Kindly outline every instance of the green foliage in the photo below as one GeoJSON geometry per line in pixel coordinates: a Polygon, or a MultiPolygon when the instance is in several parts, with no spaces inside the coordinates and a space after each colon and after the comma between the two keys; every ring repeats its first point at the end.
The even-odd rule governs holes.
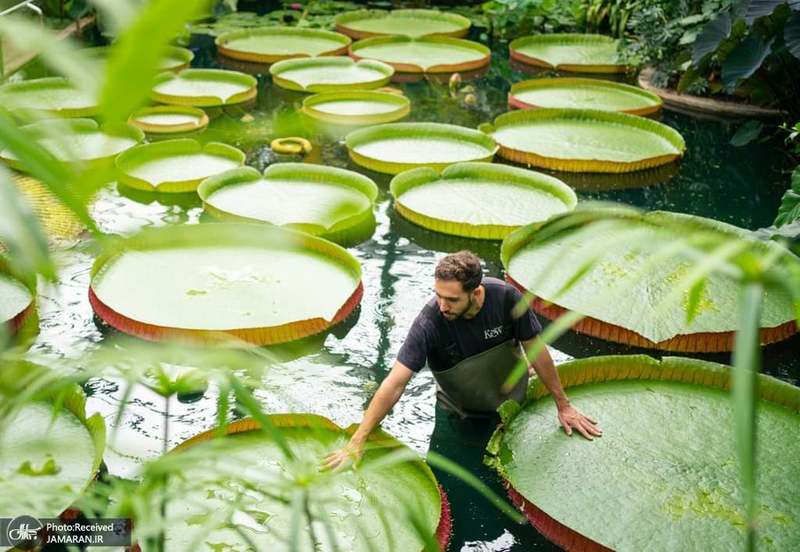
{"type": "Polygon", "coordinates": [[[621,38],[625,36],[631,16],[648,3],[646,0],[584,0],[576,7],[576,14],[578,26],[583,32],[592,33],[608,34],[621,38]]]}
{"type": "Polygon", "coordinates": [[[692,55],[692,67],[697,77],[719,82],[712,91],[745,97],[750,102],[763,105],[780,105],[793,112],[800,110],[800,103],[797,99],[798,87],[797,82],[800,77],[800,12],[795,11],[799,6],[781,1],[753,1],[740,2],[719,14],[705,25],[693,46],[692,55]]]}
{"type": "Polygon", "coordinates": [[[795,168],[791,178],[790,188],[785,192],[774,223],[775,227],[781,227],[793,223],[800,222],[800,166],[795,168]]]}
{"type": "Polygon", "coordinates": [[[37,4],[41,7],[45,16],[61,18],[78,19],[90,11],[90,4],[85,0],[40,0],[37,4]]]}
{"type": "Polygon", "coordinates": [[[750,120],[739,127],[731,139],[730,144],[736,147],[742,147],[752,142],[758,138],[765,127],[762,122],[757,120],[750,120]]]}
{"type": "Polygon", "coordinates": [[[540,33],[550,33],[574,29],[577,22],[575,17],[577,1],[573,0],[562,1],[554,0],[491,0],[480,5],[484,20],[477,23],[485,23],[488,35],[501,40],[510,40],[521,36],[540,33]]]}
{"type": "MultiPolygon", "coordinates": [[[[627,29],[632,38],[623,46],[622,54],[627,60],[653,66],[656,70],[653,79],[657,86],[675,86],[683,72],[690,67],[691,46],[702,32],[706,23],[731,4],[733,0],[686,0],[677,2],[670,0],[645,0],[638,4],[628,20],[627,29]]],[[[697,92],[707,88],[706,75],[697,74],[681,83],[681,90],[697,92]]]]}

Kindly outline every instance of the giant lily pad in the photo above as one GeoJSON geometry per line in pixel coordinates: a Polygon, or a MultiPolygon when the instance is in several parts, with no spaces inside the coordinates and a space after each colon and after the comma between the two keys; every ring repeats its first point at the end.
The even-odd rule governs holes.
{"type": "Polygon", "coordinates": [[[487,163],[460,163],[446,168],[441,173],[429,168],[419,168],[399,174],[391,181],[391,191],[395,199],[395,207],[402,216],[423,227],[448,234],[481,239],[502,239],[515,229],[530,223],[543,221],[555,214],[573,209],[577,202],[576,194],[561,181],[545,174],[507,166],[487,163]]]}
{"type": "Polygon", "coordinates": [[[359,165],[381,173],[396,174],[408,169],[420,167],[429,167],[440,170],[451,164],[466,161],[491,161],[497,148],[495,141],[492,137],[461,126],[436,123],[393,123],[355,130],[347,135],[346,143],[351,159],[359,165]]]}
{"type": "MultiPolygon", "coordinates": [[[[89,119],[69,119],[65,120],[45,120],[22,127],[34,139],[60,161],[72,163],[88,163],[102,165],[109,163],[120,153],[134,146],[143,140],[145,134],[140,130],[127,124],[99,126],[96,121],[89,119]]],[[[11,151],[3,149],[0,153],[0,159],[13,168],[24,171],[26,168],[11,151]]]]}
{"type": "Polygon", "coordinates": [[[369,236],[375,225],[373,205],[378,193],[377,187],[372,180],[355,172],[332,167],[298,163],[280,163],[269,166],[262,174],[250,167],[230,171],[204,181],[198,190],[206,210],[219,218],[263,222],[293,228],[336,241],[350,242],[354,239],[369,236]]]}
{"type": "Polygon", "coordinates": [[[525,64],[568,72],[601,73],[618,73],[626,71],[626,66],[620,61],[618,53],[619,41],[603,35],[557,33],[531,36],[517,38],[510,43],[509,48],[511,59],[525,64]]]}
{"type": "MultiPolygon", "coordinates": [[[[12,411],[10,419],[4,419],[0,442],[0,518],[14,518],[22,512],[37,518],[55,518],[72,505],[96,476],[101,463],[105,444],[105,428],[102,416],[97,414],[87,418],[85,412],[85,395],[76,385],[66,390],[57,412],[53,407],[56,397],[41,395],[12,411]]],[[[25,385],[33,374],[40,374],[43,369],[26,363],[13,364],[6,362],[0,372],[0,408],[8,407],[8,401],[20,393],[29,392],[25,385]]]]}
{"type": "Polygon", "coordinates": [[[336,125],[369,125],[393,122],[407,116],[410,111],[410,100],[403,95],[374,91],[347,91],[317,94],[304,99],[302,109],[304,113],[315,120],[336,125]]]}
{"type": "Polygon", "coordinates": [[[167,105],[142,108],[133,113],[128,120],[129,124],[137,127],[149,134],[177,134],[198,131],[204,129],[209,123],[209,119],[203,110],[189,106],[171,106],[167,105]]]}
{"type": "Polygon", "coordinates": [[[297,545],[299,550],[344,550],[358,552],[377,550],[415,551],[425,549],[425,539],[435,539],[443,551],[447,547],[451,523],[446,497],[428,466],[418,458],[392,462],[390,455],[401,453],[406,447],[387,434],[377,430],[370,436],[360,468],[332,475],[318,470],[320,457],[345,445],[356,426],[343,429],[323,417],[307,414],[268,415],[271,431],[279,433],[283,445],[294,455],[290,461],[279,444],[252,419],[240,420],[227,425],[227,436],[214,439],[220,433],[211,431],[198,435],[179,446],[172,454],[189,456],[192,460],[180,481],[173,482],[176,498],[168,504],[167,550],[213,549],[216,543],[225,543],[226,548],[269,552],[289,550],[285,535],[296,515],[304,516],[301,510],[292,510],[293,492],[302,488],[309,496],[307,509],[314,512],[314,524],[301,518],[297,545]],[[214,514],[234,509],[231,523],[214,514]],[[219,473],[232,474],[221,479],[219,473]],[[234,493],[239,487],[247,492],[234,493]]]}
{"type": "Polygon", "coordinates": [[[336,26],[336,30],[356,39],[360,39],[386,35],[404,35],[414,37],[419,37],[429,35],[436,35],[456,37],[462,37],[467,34],[472,22],[466,17],[457,14],[425,9],[400,9],[391,11],[377,10],[359,10],[338,15],[334,20],[336,26]]]}
{"type": "MultiPolygon", "coordinates": [[[[490,441],[487,460],[510,485],[509,494],[536,527],[548,538],[566,550],[734,550],[746,548],[746,527],[729,388],[732,373],[728,366],[679,357],[666,357],[659,361],[647,356],[605,356],[572,361],[558,366],[561,380],[575,406],[600,418],[604,436],[592,442],[564,435],[557,422],[556,408],[541,380],[533,380],[523,405],[509,402],[501,407],[503,422],[490,441]]],[[[793,482],[800,480],[800,389],[767,376],[757,375],[758,411],[757,440],[758,492],[756,549],[792,550],[800,547],[800,507],[793,482]]]]}
{"type": "Polygon", "coordinates": [[[347,317],[359,302],[362,294],[360,265],[346,250],[330,242],[302,233],[262,224],[218,223],[149,229],[111,246],[94,264],[89,295],[95,313],[115,329],[149,340],[180,338],[200,342],[207,342],[233,338],[257,345],[284,343],[324,331],[347,317]]]}
{"type": "Polygon", "coordinates": [[[238,30],[220,35],[216,40],[217,49],[221,55],[238,60],[261,63],[272,63],[291,58],[338,55],[346,53],[351,38],[339,33],[316,29],[289,27],[261,27],[263,28],[238,30]]]}
{"type": "Polygon", "coordinates": [[[160,61],[159,68],[166,71],[179,71],[188,68],[194,58],[194,55],[192,51],[186,48],[171,46],[167,49],[165,57],[160,61]]]}
{"type": "Polygon", "coordinates": [[[273,64],[269,69],[275,84],[283,88],[305,92],[328,92],[355,89],[370,89],[387,85],[395,71],[392,67],[382,62],[371,60],[364,60],[356,61],[346,56],[339,57],[324,57],[286,60],[273,64]]]}
{"type": "Polygon", "coordinates": [[[356,42],[350,46],[350,55],[356,59],[375,59],[393,66],[396,71],[404,73],[448,73],[477,70],[490,64],[491,51],[482,44],[462,39],[439,36],[431,36],[416,38],[405,36],[388,36],[367,39],[356,42]]]}
{"type": "Polygon", "coordinates": [[[88,94],[75,87],[67,79],[60,77],[51,77],[6,84],[0,87],[0,103],[9,110],[29,110],[46,114],[65,117],[91,117],[97,113],[98,100],[94,94],[88,94]]]}
{"type": "Polygon", "coordinates": [[[661,109],[662,101],[658,96],[635,86],[596,79],[572,78],[546,78],[523,81],[512,85],[508,98],[509,106],[515,108],[566,108],[593,109],[624,112],[636,115],[649,115],[661,109]]]}
{"type": "Polygon", "coordinates": [[[169,192],[188,192],[196,190],[201,181],[209,177],[243,165],[245,160],[245,154],[236,148],[222,143],[214,142],[203,144],[191,139],[176,139],[134,147],[119,156],[116,160],[119,182],[131,187],[148,191],[169,192]]]}
{"type": "Polygon", "coordinates": [[[594,172],[617,173],[630,172],[663,165],[681,158],[685,150],[685,144],[681,135],[671,127],[655,121],[633,115],[598,110],[548,109],[543,108],[505,113],[495,119],[494,125],[482,125],[481,129],[495,138],[500,146],[499,156],[518,163],[567,172],[594,172]]]}
{"type": "Polygon", "coordinates": [[[693,321],[687,321],[686,307],[689,303],[689,284],[684,280],[700,258],[711,254],[697,246],[667,255],[652,253],[661,244],[674,243],[684,236],[707,237],[708,241],[742,240],[743,255],[777,256],[770,270],[771,283],[767,283],[761,319],[761,342],[765,344],[785,339],[798,332],[791,296],[775,282],[790,282],[800,270],[800,260],[778,244],[758,241],[750,232],[709,219],[667,212],[640,213],[636,211],[595,209],[587,210],[587,218],[592,222],[576,226],[545,242],[536,242],[537,231],[547,232],[546,227],[525,227],[511,234],[503,243],[502,258],[509,280],[521,289],[529,290],[534,295],[533,308],[547,318],[556,319],[568,309],[587,316],[573,328],[578,332],[635,346],[675,351],[716,352],[732,350],[738,318],[738,304],[741,284],[723,270],[712,272],[696,301],[697,308],[693,321]],[[567,286],[575,273],[590,261],[594,261],[579,280],[567,286]],[[618,247],[606,251],[603,244],[619,243],[618,247]],[[620,294],[636,300],[620,300],[620,294]]]}
{"type": "Polygon", "coordinates": [[[177,74],[169,73],[162,73],[157,78],[151,96],[154,101],[167,104],[209,107],[237,104],[251,100],[257,96],[257,80],[253,77],[240,72],[217,69],[186,69],[177,74]]]}
{"type": "Polygon", "coordinates": [[[0,329],[0,334],[4,331],[16,332],[35,308],[33,290],[6,272],[4,263],[0,265],[0,325],[5,326],[5,329],[0,329]]]}

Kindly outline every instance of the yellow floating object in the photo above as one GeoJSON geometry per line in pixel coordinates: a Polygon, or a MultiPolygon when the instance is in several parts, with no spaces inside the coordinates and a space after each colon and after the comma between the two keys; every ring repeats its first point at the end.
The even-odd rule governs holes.
{"type": "Polygon", "coordinates": [[[307,139],[300,137],[286,137],[284,138],[278,138],[271,141],[270,148],[276,153],[298,155],[307,155],[313,150],[313,146],[307,139]]]}

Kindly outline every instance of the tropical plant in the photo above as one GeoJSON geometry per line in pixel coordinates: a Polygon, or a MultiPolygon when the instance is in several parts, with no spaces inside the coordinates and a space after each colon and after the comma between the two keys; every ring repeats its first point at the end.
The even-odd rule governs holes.
{"type": "Polygon", "coordinates": [[[631,15],[648,3],[642,0],[583,0],[577,7],[577,25],[585,32],[607,34],[621,38],[625,36],[631,15]]]}
{"type": "Polygon", "coordinates": [[[705,25],[694,41],[691,66],[682,77],[679,89],[691,88],[701,82],[706,82],[710,92],[744,96],[751,102],[761,105],[776,104],[790,109],[795,116],[800,112],[800,104],[797,100],[800,77],[800,3],[793,1],[774,0],[770,1],[742,1],[721,12],[705,25]]]}
{"type": "MultiPolygon", "coordinates": [[[[621,46],[621,56],[632,64],[650,65],[654,68],[653,83],[659,87],[675,86],[681,74],[688,68],[691,57],[691,46],[706,22],[714,18],[719,11],[730,5],[733,0],[689,0],[677,2],[669,0],[645,0],[634,9],[627,21],[627,41],[621,46]]],[[[693,93],[701,94],[705,92],[700,83],[691,88],[685,86],[683,90],[693,93]]]]}
{"type": "Polygon", "coordinates": [[[90,3],[85,0],[45,0],[37,3],[40,5],[45,16],[61,18],[77,19],[88,13],[91,9],[90,3]]]}

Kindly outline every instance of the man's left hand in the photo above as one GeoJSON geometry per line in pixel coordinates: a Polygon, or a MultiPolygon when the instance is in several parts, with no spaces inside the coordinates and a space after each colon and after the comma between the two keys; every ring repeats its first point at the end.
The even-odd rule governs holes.
{"type": "Polygon", "coordinates": [[[571,436],[573,428],[576,430],[588,440],[593,440],[593,438],[602,436],[602,430],[596,426],[598,422],[593,418],[583,414],[571,405],[558,406],[558,418],[564,430],[568,436],[571,436]]]}

